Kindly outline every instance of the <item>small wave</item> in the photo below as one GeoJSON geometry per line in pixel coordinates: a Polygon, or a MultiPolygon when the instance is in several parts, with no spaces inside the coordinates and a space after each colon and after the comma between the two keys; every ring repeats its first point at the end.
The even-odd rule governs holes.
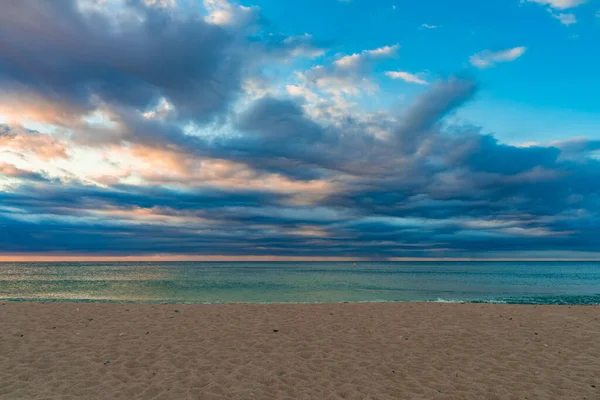
{"type": "Polygon", "coordinates": [[[574,296],[562,295],[560,296],[534,296],[512,297],[508,297],[500,299],[450,299],[438,298],[435,300],[431,300],[427,302],[444,303],[464,303],[487,304],[512,304],[535,305],[600,305],[600,295],[582,296],[574,296]]]}
{"type": "Polygon", "coordinates": [[[487,300],[471,299],[462,299],[464,300],[456,299],[448,299],[438,298],[438,299],[427,302],[444,303],[479,303],[500,304],[507,304],[507,301],[501,300],[497,300],[491,299],[487,300]]]}
{"type": "Polygon", "coordinates": [[[464,300],[448,299],[437,298],[439,299],[432,301],[429,302],[446,303],[461,303],[465,302],[464,300]]]}

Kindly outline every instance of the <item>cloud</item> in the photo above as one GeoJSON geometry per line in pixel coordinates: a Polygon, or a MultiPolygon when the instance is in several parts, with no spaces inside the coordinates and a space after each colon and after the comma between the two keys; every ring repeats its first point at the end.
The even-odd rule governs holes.
{"type": "Polygon", "coordinates": [[[304,35],[294,36],[287,37],[282,40],[282,43],[290,48],[290,54],[293,56],[305,56],[313,58],[320,56],[324,54],[324,49],[318,46],[314,40],[312,34],[305,33],[304,35]]]}
{"type": "Polygon", "coordinates": [[[336,94],[357,95],[362,92],[371,93],[377,91],[378,87],[368,76],[376,63],[386,59],[396,57],[400,46],[397,44],[386,46],[349,55],[339,56],[331,65],[325,66],[316,66],[307,71],[303,76],[308,83],[314,85],[324,91],[336,94]]]}
{"type": "Polygon", "coordinates": [[[48,179],[42,174],[34,172],[21,169],[11,164],[0,162],[0,177],[2,176],[22,179],[34,181],[43,181],[48,179]]]}
{"type": "Polygon", "coordinates": [[[562,24],[567,26],[573,24],[577,23],[577,18],[573,13],[569,13],[555,12],[557,10],[565,10],[578,7],[589,2],[589,0],[528,0],[526,1],[548,6],[548,11],[552,16],[554,18],[560,21],[562,24]]]}
{"type": "Polygon", "coordinates": [[[176,6],[177,2],[176,0],[144,0],[145,5],[163,8],[173,8],[176,6]]]}
{"type": "Polygon", "coordinates": [[[497,51],[485,50],[470,57],[470,63],[474,66],[478,68],[486,68],[495,66],[497,63],[508,62],[513,61],[520,57],[526,52],[527,48],[522,46],[505,50],[497,51]]]}
{"type": "MultiPolygon", "coordinates": [[[[201,13],[192,13],[178,1],[137,1],[108,3],[67,1],[39,2],[34,0],[7,3],[0,18],[0,111],[5,121],[0,130],[0,237],[3,253],[118,255],[176,254],[180,255],[393,257],[514,255],[520,253],[590,252],[600,248],[600,166],[598,141],[579,139],[518,147],[503,143],[484,128],[460,123],[451,116],[477,97],[479,84],[466,76],[431,81],[424,92],[400,110],[361,106],[352,96],[379,90],[373,74],[398,53],[399,45],[381,47],[348,55],[326,56],[327,45],[308,34],[289,36],[274,34],[258,9],[220,0],[206,1],[201,13]],[[322,65],[310,68],[296,59],[325,56],[322,65]],[[38,131],[22,127],[31,118],[41,127],[38,131]],[[285,75],[301,67],[305,72],[298,75],[285,75]]],[[[482,67],[516,59],[526,50],[520,47],[499,52],[486,51],[473,56],[472,63],[482,67]]],[[[402,71],[387,71],[388,77],[424,84],[424,78],[402,71]]]]}
{"type": "Polygon", "coordinates": [[[138,6],[134,9],[141,19],[114,18],[98,12],[86,13],[80,9],[75,1],[40,2],[25,0],[3,5],[3,11],[0,15],[0,45],[4,50],[0,56],[0,62],[5,66],[0,73],[0,89],[12,91],[22,86],[37,94],[73,110],[80,108],[92,109],[96,100],[144,109],[163,96],[173,103],[181,116],[200,119],[222,110],[239,88],[240,76],[240,57],[236,56],[232,37],[216,26],[191,18],[181,18],[161,8],[138,6]]]}
{"type": "Polygon", "coordinates": [[[552,14],[553,17],[557,19],[564,25],[569,25],[577,23],[577,20],[575,15],[571,13],[561,13],[557,14],[552,14]]]}
{"type": "Polygon", "coordinates": [[[387,71],[385,75],[389,77],[392,79],[400,79],[406,81],[404,82],[414,83],[422,85],[426,85],[430,83],[418,77],[417,75],[406,72],[400,71],[387,71]]]}
{"type": "MultiPolygon", "coordinates": [[[[152,254],[157,253],[251,255],[273,255],[432,256],[440,247],[453,256],[536,249],[542,252],[550,249],[589,250],[598,244],[593,235],[584,235],[598,219],[594,211],[598,201],[599,163],[584,156],[599,146],[582,140],[545,146],[515,147],[498,143],[491,135],[482,135],[475,129],[454,133],[443,119],[472,98],[478,88],[472,81],[456,78],[436,84],[400,118],[400,125],[385,139],[370,138],[356,121],[338,129],[315,123],[292,99],[260,98],[238,117],[237,125],[242,135],[199,146],[212,155],[240,163],[240,168],[209,167],[204,157],[193,156],[180,176],[182,187],[145,186],[113,184],[105,188],[72,184],[26,186],[0,194],[0,230],[6,251],[29,252],[34,239],[37,252],[84,252],[88,254],[152,254]],[[307,200],[296,196],[308,193],[315,180],[297,181],[311,166],[321,169],[324,178],[307,200]],[[245,173],[243,165],[281,177],[268,186],[265,174],[245,173]],[[218,186],[205,186],[210,180],[218,186]]],[[[160,156],[141,149],[140,153],[148,156],[156,178],[166,178],[160,156]]],[[[167,149],[174,143],[169,135],[157,137],[167,149]]]]}
{"type": "Polygon", "coordinates": [[[68,158],[68,150],[67,145],[54,137],[18,127],[13,128],[5,125],[0,125],[0,155],[2,150],[14,152],[22,157],[29,155],[33,155],[44,161],[61,158],[68,158]]]}
{"type": "Polygon", "coordinates": [[[424,24],[421,25],[421,28],[430,29],[436,29],[440,27],[439,25],[433,25],[424,23],[424,24]]]}
{"type": "Polygon", "coordinates": [[[255,50],[253,56],[257,57],[265,63],[282,61],[287,63],[297,57],[311,58],[315,58],[323,55],[330,44],[329,42],[316,40],[311,34],[306,33],[302,35],[289,36],[270,34],[263,37],[257,42],[256,38],[252,40],[250,49],[255,50]]]}
{"type": "Polygon", "coordinates": [[[543,5],[546,5],[556,9],[563,10],[577,7],[588,2],[590,0],[526,0],[526,1],[543,5]]]}
{"type": "Polygon", "coordinates": [[[143,2],[126,2],[104,7],[99,3],[92,3],[93,7],[82,7],[74,0],[43,2],[25,0],[4,5],[0,17],[0,64],[4,65],[0,73],[0,109],[17,110],[30,99],[47,105],[47,114],[77,116],[85,115],[103,104],[146,111],[165,98],[174,108],[179,118],[200,121],[207,120],[223,112],[240,93],[244,76],[261,63],[308,54],[312,56],[322,53],[309,35],[298,37],[273,36],[267,41],[257,41],[250,36],[260,25],[259,9],[237,5],[223,0],[205,0],[208,15],[204,20],[193,14],[155,5],[172,3],[155,2],[148,6],[143,2]]]}
{"type": "Polygon", "coordinates": [[[473,81],[469,79],[459,78],[454,77],[444,81],[437,81],[428,92],[417,98],[412,106],[406,111],[406,115],[401,126],[406,136],[414,137],[414,133],[425,131],[460,106],[471,99],[478,90],[477,84],[473,81]]]}
{"type": "Polygon", "coordinates": [[[249,7],[232,3],[226,0],[203,0],[204,7],[208,11],[208,15],[205,18],[206,21],[212,24],[228,27],[237,27],[235,28],[250,26],[255,22],[259,20],[260,16],[258,7],[249,7]]]}

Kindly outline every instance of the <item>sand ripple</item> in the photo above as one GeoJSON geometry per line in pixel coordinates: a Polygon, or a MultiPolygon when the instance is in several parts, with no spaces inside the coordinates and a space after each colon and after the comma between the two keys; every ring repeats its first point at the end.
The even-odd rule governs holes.
{"type": "Polygon", "coordinates": [[[600,399],[600,307],[517,306],[513,305],[406,303],[292,305],[153,305],[49,303],[3,303],[0,307],[0,399],[7,399],[435,399],[600,399]]]}

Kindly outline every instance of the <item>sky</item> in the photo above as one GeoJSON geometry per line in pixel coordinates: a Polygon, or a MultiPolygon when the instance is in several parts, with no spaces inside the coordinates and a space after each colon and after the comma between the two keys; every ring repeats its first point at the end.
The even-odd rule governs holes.
{"type": "Polygon", "coordinates": [[[0,261],[54,259],[258,260],[329,259],[600,259],[600,95],[600,1],[594,0],[301,0],[60,0],[52,1],[24,0],[0,3],[0,261]]]}

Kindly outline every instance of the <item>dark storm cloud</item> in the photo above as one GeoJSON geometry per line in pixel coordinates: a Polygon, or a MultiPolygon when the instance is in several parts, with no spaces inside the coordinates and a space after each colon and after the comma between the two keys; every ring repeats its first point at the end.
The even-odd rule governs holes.
{"type": "Polygon", "coordinates": [[[303,240],[293,240],[285,234],[287,229],[299,229],[312,219],[299,217],[281,210],[277,215],[264,213],[265,208],[276,205],[281,199],[268,193],[210,191],[184,192],[162,189],[142,189],[134,187],[118,187],[108,190],[79,186],[24,186],[18,194],[0,193],[0,252],[32,252],[31,243],[38,243],[34,251],[49,252],[82,252],[98,254],[134,254],[148,252],[174,252],[186,254],[226,254],[232,255],[284,253],[288,251],[301,253],[303,240]],[[135,220],[135,212],[141,210],[152,212],[156,216],[167,218],[184,218],[175,224],[163,224],[159,221],[135,220]]]}
{"type": "Polygon", "coordinates": [[[111,14],[93,8],[82,10],[79,2],[72,0],[40,1],[25,0],[3,3],[0,18],[0,89],[14,96],[27,94],[38,96],[47,101],[64,105],[71,112],[83,112],[93,109],[98,99],[109,104],[145,109],[153,106],[163,96],[176,107],[179,118],[201,120],[224,110],[239,91],[244,69],[248,69],[262,58],[286,57],[293,53],[308,53],[317,51],[318,44],[310,37],[288,38],[284,37],[270,38],[268,43],[245,40],[236,32],[206,22],[196,14],[186,16],[163,8],[147,7],[140,1],[131,1],[127,10],[131,15],[124,12],[111,14]]]}
{"type": "Polygon", "coordinates": [[[507,175],[514,175],[524,171],[530,170],[535,167],[551,167],[555,165],[560,153],[559,148],[547,147],[538,147],[536,146],[521,148],[500,144],[493,136],[485,135],[480,138],[477,149],[469,156],[469,165],[475,170],[484,172],[497,173],[507,175]]]}
{"type": "Polygon", "coordinates": [[[438,129],[431,129],[444,117],[468,101],[472,99],[477,90],[477,86],[473,80],[453,78],[447,81],[439,82],[431,89],[418,99],[413,106],[408,109],[400,126],[394,133],[394,139],[397,140],[400,148],[405,153],[414,153],[420,144],[431,135],[437,132],[438,129]]]}
{"type": "Polygon", "coordinates": [[[297,178],[313,179],[319,176],[318,169],[328,165],[324,162],[323,151],[319,146],[325,146],[329,147],[331,138],[325,128],[307,118],[301,106],[292,100],[267,97],[258,100],[238,118],[237,128],[246,134],[241,137],[218,141],[213,149],[217,154],[226,156],[230,154],[232,158],[245,162],[259,169],[282,173],[297,178]]]}
{"type": "Polygon", "coordinates": [[[314,121],[292,100],[265,98],[259,100],[237,118],[237,126],[244,135],[213,141],[187,136],[171,126],[139,118],[126,120],[131,140],[153,145],[170,144],[191,152],[244,162],[256,169],[275,170],[293,176],[295,170],[304,171],[310,166],[317,167],[333,179],[350,179],[337,191],[317,202],[328,210],[344,214],[341,218],[321,219],[307,211],[312,207],[287,206],[288,197],[266,192],[238,191],[179,191],[131,186],[116,186],[109,189],[66,186],[23,186],[19,192],[0,195],[0,203],[23,214],[54,216],[56,220],[32,221],[15,212],[4,212],[4,228],[18,230],[17,235],[4,237],[6,251],[22,251],[23,238],[33,239],[34,226],[52,234],[37,251],[90,251],[90,243],[96,243],[94,252],[113,252],[117,242],[122,254],[152,251],[197,254],[347,255],[388,257],[409,256],[469,255],[492,251],[594,250],[599,243],[596,235],[599,203],[600,163],[593,159],[574,155],[593,151],[594,145],[571,145],[568,158],[563,157],[561,147],[516,147],[503,144],[476,129],[454,131],[443,126],[441,118],[467,99],[464,87],[451,82],[449,88],[457,88],[455,100],[448,94],[454,91],[438,87],[426,95],[432,102],[440,89],[443,96],[436,107],[418,101],[413,108],[420,128],[415,132],[400,128],[387,139],[376,139],[358,130],[349,135],[314,121]],[[126,212],[143,209],[171,217],[199,217],[212,221],[213,227],[166,226],[149,222],[116,225],[89,219],[89,210],[111,211],[116,209],[126,212]],[[321,237],[303,236],[303,229],[320,229],[321,237]],[[406,140],[398,140],[399,134],[408,136],[414,152],[406,152],[406,140]],[[66,223],[65,217],[80,216],[80,223],[66,223]],[[82,233],[74,242],[69,239],[73,232],[82,233]]]}
{"type": "Polygon", "coordinates": [[[297,100],[266,97],[258,100],[247,109],[237,120],[237,128],[246,134],[220,143],[221,148],[257,168],[267,166],[271,171],[279,163],[282,172],[297,177],[292,170],[302,166],[362,175],[372,173],[378,175],[392,175],[400,169],[416,168],[418,163],[408,160],[425,141],[438,134],[439,129],[432,129],[442,118],[473,97],[477,86],[470,80],[453,78],[448,81],[439,83],[416,102],[406,113],[399,127],[394,128],[388,138],[377,138],[367,132],[368,125],[349,118],[336,126],[325,126],[311,119],[297,100]]]}
{"type": "Polygon", "coordinates": [[[204,212],[213,212],[210,210],[227,207],[259,207],[280,202],[282,198],[271,193],[259,192],[249,190],[231,191],[206,189],[198,190],[175,190],[158,187],[154,188],[120,185],[109,188],[100,188],[92,186],[63,184],[65,185],[22,186],[17,193],[5,192],[0,192],[0,206],[20,208],[33,214],[79,214],[84,213],[88,210],[105,210],[113,208],[121,208],[126,210],[159,208],[163,207],[173,210],[196,210],[204,212]]]}
{"type": "Polygon", "coordinates": [[[165,96],[178,107],[180,114],[185,117],[201,118],[224,108],[239,86],[240,72],[239,59],[232,50],[232,37],[222,29],[197,19],[179,19],[167,12],[138,5],[132,10],[140,14],[142,21],[134,19],[119,21],[106,14],[80,11],[75,0],[38,1],[3,2],[0,17],[0,87],[4,90],[21,90],[30,91],[52,101],[64,103],[73,109],[90,108],[95,94],[106,102],[144,108],[150,106],[161,96],[165,96]]]}
{"type": "Polygon", "coordinates": [[[419,100],[413,108],[413,122],[403,123],[386,138],[375,138],[352,126],[346,132],[311,119],[299,104],[290,99],[260,98],[235,120],[241,135],[212,140],[186,135],[168,123],[123,115],[129,140],[146,144],[175,146],[188,153],[245,162],[254,168],[301,176],[311,167],[317,168],[333,182],[337,181],[341,188],[307,206],[293,205],[292,197],[267,191],[231,190],[179,190],[118,185],[108,188],[66,185],[23,185],[17,193],[1,193],[3,228],[16,233],[3,235],[4,251],[25,251],[26,243],[40,243],[36,251],[79,251],[118,254],[164,253],[250,255],[338,255],[390,257],[399,256],[470,256],[492,251],[594,251],[598,246],[600,161],[582,155],[594,150],[594,144],[567,145],[568,153],[559,145],[548,147],[518,147],[505,145],[473,128],[454,130],[444,124],[442,118],[473,95],[472,86],[450,82],[448,88],[439,86],[423,97],[433,102],[437,92],[443,96],[436,107],[419,100]],[[130,219],[128,213],[145,210],[163,218],[189,218],[190,224],[130,219]],[[319,208],[330,216],[321,218],[319,208]],[[118,218],[111,215],[116,210],[122,212],[118,218]],[[411,123],[417,131],[405,130],[411,123]],[[193,218],[205,221],[196,226],[193,218]],[[414,149],[407,152],[406,142],[414,149]]]}

